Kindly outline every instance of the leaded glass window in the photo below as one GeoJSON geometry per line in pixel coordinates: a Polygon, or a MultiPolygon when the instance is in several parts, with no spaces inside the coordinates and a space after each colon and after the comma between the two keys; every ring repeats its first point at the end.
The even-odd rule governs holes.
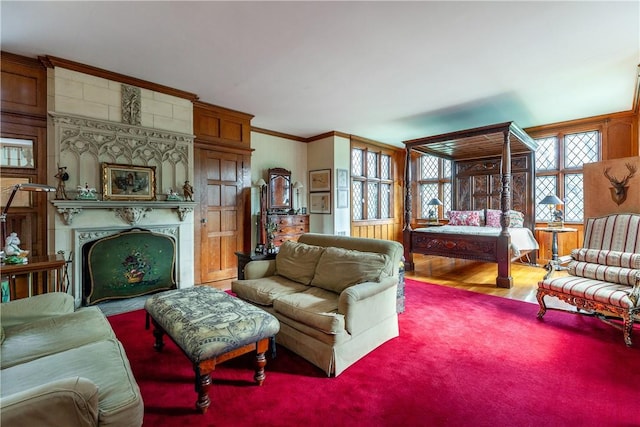
{"type": "Polygon", "coordinates": [[[596,130],[566,134],[561,132],[557,134],[537,139],[538,147],[536,154],[536,221],[548,221],[548,211],[538,203],[547,195],[556,195],[564,201],[564,222],[583,222],[584,216],[583,178],[582,171],[584,163],[598,162],[601,158],[600,147],[600,132],[596,130]]]}
{"type": "Polygon", "coordinates": [[[418,195],[418,211],[417,218],[429,218],[429,210],[436,209],[438,218],[442,218],[451,209],[452,197],[452,187],[451,183],[452,167],[452,162],[444,159],[429,155],[421,155],[418,159],[418,172],[419,176],[417,189],[418,195]],[[427,204],[432,198],[438,198],[444,205],[435,207],[427,204]]]}
{"type": "Polygon", "coordinates": [[[351,149],[351,167],[352,209],[352,220],[364,220],[387,219],[393,217],[393,183],[392,156],[383,152],[377,147],[358,148],[351,149]]]}

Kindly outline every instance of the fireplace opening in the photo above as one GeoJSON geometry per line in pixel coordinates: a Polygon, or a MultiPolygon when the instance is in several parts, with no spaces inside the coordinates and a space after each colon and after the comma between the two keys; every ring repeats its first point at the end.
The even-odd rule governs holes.
{"type": "Polygon", "coordinates": [[[165,290],[176,288],[175,270],[176,244],[172,237],[142,229],[135,228],[87,243],[82,247],[83,271],[83,301],[85,305],[89,305],[108,300],[130,298],[165,290]]]}

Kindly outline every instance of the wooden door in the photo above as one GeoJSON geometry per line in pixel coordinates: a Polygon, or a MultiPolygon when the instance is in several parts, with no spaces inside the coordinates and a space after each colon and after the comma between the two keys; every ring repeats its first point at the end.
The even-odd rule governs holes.
{"type": "Polygon", "coordinates": [[[195,172],[196,196],[199,206],[195,213],[196,228],[195,279],[198,284],[228,280],[237,276],[237,261],[235,252],[243,249],[244,232],[243,228],[244,216],[243,184],[244,162],[245,158],[242,154],[198,148],[195,152],[196,164],[195,172]]]}

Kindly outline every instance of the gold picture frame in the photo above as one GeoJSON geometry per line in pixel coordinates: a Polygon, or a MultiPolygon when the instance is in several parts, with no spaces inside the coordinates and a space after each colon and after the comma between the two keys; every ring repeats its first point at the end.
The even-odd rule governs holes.
{"type": "Polygon", "coordinates": [[[155,166],[142,166],[122,164],[102,163],[103,200],[128,200],[151,201],[156,200],[156,187],[155,166]]]}

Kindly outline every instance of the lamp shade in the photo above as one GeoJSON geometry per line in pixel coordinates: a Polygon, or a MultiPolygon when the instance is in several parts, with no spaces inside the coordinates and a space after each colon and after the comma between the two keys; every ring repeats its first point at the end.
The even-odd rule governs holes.
{"type": "Polygon", "coordinates": [[[267,185],[264,179],[262,178],[260,178],[256,183],[255,185],[258,187],[263,187],[267,185]]]}
{"type": "Polygon", "coordinates": [[[293,185],[293,188],[296,189],[303,188],[302,182],[301,184],[299,181],[295,181],[293,185]]]}
{"type": "Polygon", "coordinates": [[[432,206],[436,206],[443,205],[443,203],[437,198],[432,198],[427,204],[427,205],[432,206]]]}
{"type": "Polygon", "coordinates": [[[555,195],[547,195],[547,196],[543,198],[540,202],[541,205],[563,205],[564,203],[562,200],[555,195]]]}

